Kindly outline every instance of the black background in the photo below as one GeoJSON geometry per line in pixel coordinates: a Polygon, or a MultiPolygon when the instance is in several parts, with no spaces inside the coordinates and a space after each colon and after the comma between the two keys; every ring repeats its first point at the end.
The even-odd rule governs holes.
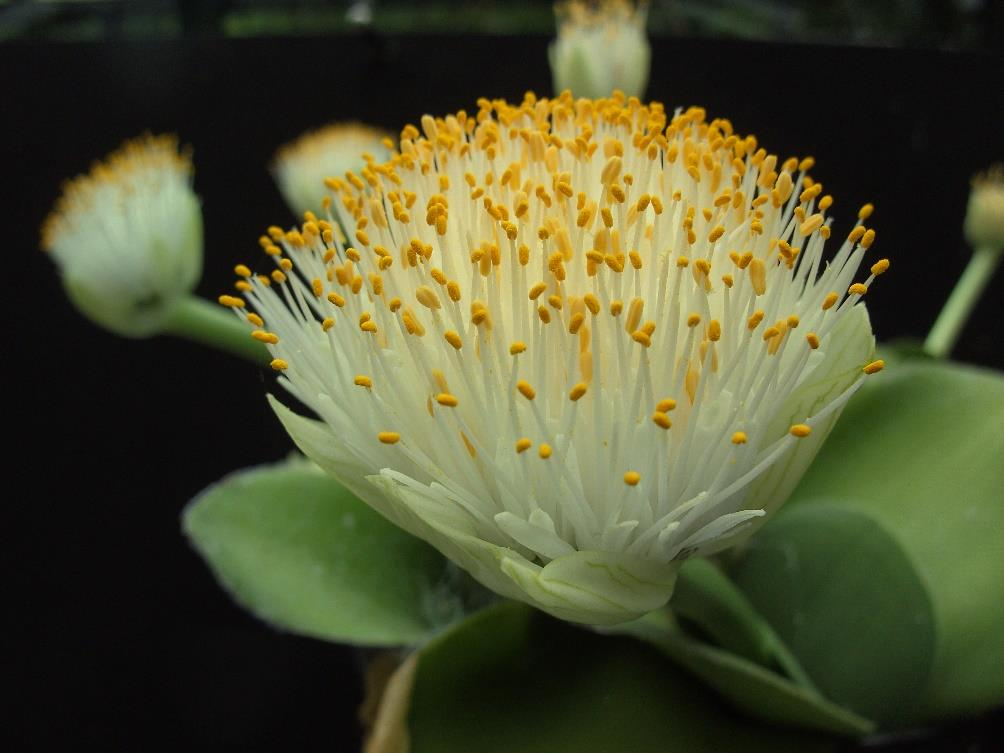
{"type": "MultiPolygon", "coordinates": [[[[3,255],[4,428],[6,436],[4,576],[11,655],[6,674],[19,699],[9,712],[20,750],[78,749],[89,744],[104,750],[354,750],[355,708],[361,697],[356,655],[350,650],[274,632],[232,605],[179,533],[178,516],[186,500],[230,470],[284,457],[291,446],[263,400],[270,376],[236,359],[175,340],[128,341],[106,334],[79,317],[64,298],[50,261],[38,250],[38,226],[57,195],[60,182],[142,130],[175,132],[195,149],[195,186],[203,201],[207,257],[201,293],[212,298],[230,286],[233,263],[256,257],[256,238],[267,224],[292,222],[265,168],[277,145],[329,120],[357,119],[397,130],[422,115],[469,108],[478,96],[519,98],[527,87],[546,95],[550,89],[545,37],[360,38],[177,42],[157,44],[0,46],[3,255]]],[[[969,256],[960,234],[970,174],[1004,157],[1004,125],[999,111],[1004,69],[1001,56],[667,40],[654,42],[651,97],[676,105],[700,104],[781,155],[816,155],[815,175],[836,198],[837,231],[850,227],[860,203],[875,201],[876,255],[891,258],[893,267],[868,296],[875,330],[881,339],[924,335],[969,256]]],[[[1003,367],[1000,273],[955,352],[961,360],[1003,367]]]]}

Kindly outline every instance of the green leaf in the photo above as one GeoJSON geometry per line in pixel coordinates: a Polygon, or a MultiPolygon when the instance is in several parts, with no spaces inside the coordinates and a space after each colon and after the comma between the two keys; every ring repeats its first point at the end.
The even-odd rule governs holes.
{"type": "MultiPolygon", "coordinates": [[[[762,563],[753,575],[756,556],[777,557],[756,546],[735,570],[739,583],[787,641],[820,686],[859,708],[872,707],[888,725],[918,724],[945,717],[969,715],[1004,701],[1004,672],[990,669],[1004,667],[1004,413],[1004,378],[997,373],[948,363],[903,360],[894,368],[872,378],[850,403],[827,444],[782,513],[760,533],[766,536],[772,527],[785,529],[799,555],[801,572],[796,579],[762,563]],[[920,660],[919,632],[927,631],[922,600],[899,564],[890,564],[898,556],[873,551],[882,535],[888,549],[899,549],[930,601],[935,637],[931,658],[920,660]],[[827,537],[812,533],[808,510],[816,505],[869,518],[872,526],[846,524],[827,537]],[[898,709],[890,709],[868,687],[874,683],[891,698],[910,699],[898,709]],[[931,666],[925,680],[905,664],[907,655],[931,666]],[[818,588],[830,593],[829,599],[806,600],[818,588]],[[838,619],[844,631],[829,630],[829,619],[838,619]],[[880,655],[883,641],[890,656],[880,655]],[[856,541],[864,535],[871,543],[856,541]]],[[[830,518],[815,523],[830,527],[830,518]]],[[[780,547],[782,530],[774,535],[780,547]]]]}
{"type": "Polygon", "coordinates": [[[483,611],[447,632],[422,649],[414,681],[409,719],[412,753],[560,753],[564,751],[588,751],[592,753],[669,753],[810,753],[836,750],[836,742],[825,736],[770,728],[739,717],[708,691],[646,644],[622,637],[604,636],[557,621],[524,605],[510,602],[483,611]]]}
{"type": "Polygon", "coordinates": [[[934,614],[929,596],[915,569],[894,538],[870,516],[861,512],[821,503],[802,507],[780,517],[751,541],[746,555],[735,573],[736,581],[794,654],[828,699],[886,724],[909,706],[927,679],[935,648],[934,614]]]}
{"type": "Polygon", "coordinates": [[[239,603],[264,620],[291,631],[322,639],[368,645],[411,644],[425,639],[434,628],[460,616],[461,607],[450,587],[451,571],[444,558],[431,547],[394,526],[305,460],[240,471],[210,487],[189,504],[183,515],[183,529],[223,585],[239,603]]]}
{"type": "Polygon", "coordinates": [[[613,628],[616,632],[633,636],[650,643],[725,697],[732,706],[751,716],[776,724],[815,730],[850,736],[862,736],[875,730],[872,722],[828,700],[815,691],[725,650],[716,648],[688,636],[674,623],[668,611],[651,613],[640,620],[613,628]]]}

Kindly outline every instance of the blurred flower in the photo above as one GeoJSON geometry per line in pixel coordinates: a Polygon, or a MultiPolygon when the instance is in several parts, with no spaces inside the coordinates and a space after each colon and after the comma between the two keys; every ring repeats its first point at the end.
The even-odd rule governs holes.
{"type": "Polygon", "coordinates": [[[203,247],[201,210],[198,198],[192,190],[192,165],[188,149],[179,153],[176,137],[145,135],[126,142],[103,161],[95,164],[88,175],[81,175],[64,185],[62,195],[42,226],[42,246],[58,265],[67,294],[80,311],[97,323],[117,333],[133,337],[145,337],[161,331],[169,319],[176,303],[192,291],[201,274],[203,247]]]}
{"type": "Polygon", "coordinates": [[[601,0],[597,2],[572,1],[555,5],[555,12],[558,24],[558,38],[548,47],[555,92],[570,90],[575,97],[609,97],[614,90],[620,90],[630,96],[642,96],[648,82],[650,63],[650,49],[645,32],[647,3],[635,4],[626,0],[601,0]]]}
{"type": "Polygon", "coordinates": [[[974,176],[970,193],[964,225],[964,231],[967,241],[975,248],[987,248],[1000,251],[1004,248],[1004,164],[996,164],[984,173],[974,176]]]}
{"type": "Polygon", "coordinates": [[[334,123],[306,133],[280,148],[275,157],[272,170],[284,199],[295,215],[299,217],[307,210],[319,212],[325,194],[324,179],[330,176],[342,176],[349,171],[358,171],[369,161],[383,161],[389,156],[391,143],[387,132],[358,123],[334,123]]]}
{"type": "Polygon", "coordinates": [[[831,199],[807,174],[812,159],[779,161],[722,119],[709,122],[697,107],[668,120],[661,104],[625,100],[538,100],[529,93],[520,105],[482,99],[477,114],[424,119],[402,131],[401,150],[388,161],[328,182],[336,197],[326,221],[312,216],[297,230],[270,229],[260,242],[277,267],[268,275],[237,267],[244,298],[222,297],[269,348],[282,385],[320,419],[300,417],[273,400],[275,410],[302,451],[393,522],[434,545],[488,587],[569,620],[607,624],[631,619],[666,603],[683,559],[720,550],[746,537],[753,522],[785,500],[865,373],[880,370],[862,296],[889,262],[877,261],[865,283],[852,282],[875,232],[864,227],[870,204],[836,254],[824,263],[831,199]],[[353,245],[342,244],[333,230],[335,218],[351,233],[353,245]]]}

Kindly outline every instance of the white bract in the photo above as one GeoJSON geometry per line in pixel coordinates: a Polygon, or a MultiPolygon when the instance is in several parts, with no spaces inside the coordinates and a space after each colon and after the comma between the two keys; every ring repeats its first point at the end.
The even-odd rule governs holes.
{"type": "Polygon", "coordinates": [[[67,294],[80,311],[102,326],[125,336],[146,337],[162,330],[177,302],[194,288],[201,274],[203,250],[202,221],[199,201],[192,189],[192,165],[188,152],[179,153],[175,137],[147,135],[127,142],[88,173],[68,182],[42,229],[42,246],[58,265],[67,294]]]}
{"type": "Polygon", "coordinates": [[[628,100],[538,100],[530,93],[520,105],[481,99],[476,116],[427,117],[403,130],[400,151],[385,163],[326,182],[336,195],[327,221],[311,215],[298,230],[270,229],[260,242],[277,267],[267,275],[237,266],[243,297],[221,296],[270,349],[283,386],[317,416],[302,418],[273,400],[278,415],[302,451],[393,522],[436,546],[488,587],[566,619],[592,623],[624,622],[666,603],[683,559],[717,551],[746,537],[755,521],[784,502],[864,374],[880,370],[862,295],[889,262],[877,261],[864,284],[853,279],[875,235],[863,225],[871,205],[833,256],[824,261],[831,200],[807,174],[812,158],[780,162],[722,120],[706,122],[703,110],[693,107],[668,121],[661,105],[628,100]],[[350,229],[352,246],[338,240],[333,223],[350,229]]]}
{"type": "Polygon", "coordinates": [[[326,177],[362,169],[369,160],[384,161],[390,154],[388,134],[381,130],[357,123],[334,123],[306,133],[278,150],[273,163],[272,171],[285,201],[296,216],[301,216],[304,211],[320,212],[323,200],[327,193],[323,182],[326,177]]]}
{"type": "Polygon", "coordinates": [[[605,0],[599,3],[571,2],[556,4],[555,9],[558,25],[558,35],[549,48],[549,58],[555,91],[570,90],[575,97],[609,97],[615,89],[634,96],[642,96],[648,81],[650,66],[650,48],[645,31],[647,12],[646,4],[637,5],[621,0],[605,0]]]}

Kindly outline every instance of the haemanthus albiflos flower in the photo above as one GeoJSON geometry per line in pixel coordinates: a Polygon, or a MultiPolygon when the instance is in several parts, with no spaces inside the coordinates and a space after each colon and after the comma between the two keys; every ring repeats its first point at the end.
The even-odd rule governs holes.
{"type": "Polygon", "coordinates": [[[192,164],[188,151],[179,152],[177,139],[170,135],[144,136],[127,142],[101,162],[95,164],[89,174],[70,180],[42,227],[42,246],[58,265],[67,294],[81,312],[104,327],[125,336],[144,337],[161,331],[171,316],[175,305],[195,287],[201,274],[203,247],[202,222],[199,200],[192,190],[192,164]]]}
{"type": "Polygon", "coordinates": [[[348,171],[358,172],[370,161],[382,162],[389,156],[392,142],[388,133],[373,127],[353,122],[330,124],[303,134],[293,141],[278,148],[271,169],[286,203],[297,216],[308,210],[319,212],[326,192],[323,179],[332,175],[342,175],[348,171]]]}
{"type": "Polygon", "coordinates": [[[571,0],[554,5],[559,34],[549,47],[548,53],[555,91],[569,90],[577,97],[609,97],[615,89],[627,94],[642,97],[649,78],[651,53],[646,33],[647,3],[638,4],[627,0],[571,0]]]}
{"type": "Polygon", "coordinates": [[[870,204],[829,262],[823,260],[832,200],[808,174],[812,159],[779,161],[720,118],[707,123],[703,109],[691,108],[668,119],[661,104],[623,98],[574,101],[568,92],[553,101],[527,95],[519,105],[481,99],[475,116],[463,112],[403,129],[399,149],[389,161],[326,182],[334,194],[323,220],[309,214],[301,227],[286,232],[274,226],[259,241],[276,266],[266,275],[238,265],[238,296],[221,296],[270,349],[283,386],[318,416],[305,418],[272,401],[281,420],[301,450],[388,518],[438,548],[488,587],[566,619],[597,624],[629,620],[666,603],[683,559],[720,550],[748,535],[754,522],[783,503],[863,376],[881,369],[862,296],[889,262],[877,261],[863,283],[853,279],[876,234],[865,226],[870,204]],[[345,227],[352,245],[341,243],[335,224],[345,227]]]}

